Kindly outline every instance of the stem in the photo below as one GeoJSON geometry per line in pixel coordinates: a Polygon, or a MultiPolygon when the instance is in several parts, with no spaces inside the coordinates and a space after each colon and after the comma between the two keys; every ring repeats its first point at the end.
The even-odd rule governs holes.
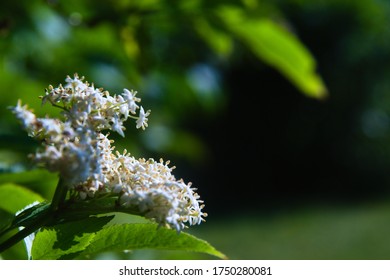
{"type": "Polygon", "coordinates": [[[142,215],[142,214],[137,207],[130,208],[126,208],[120,207],[115,204],[117,197],[112,195],[108,195],[108,196],[97,198],[91,200],[74,202],[69,201],[63,205],[63,207],[59,210],[56,213],[55,219],[53,221],[55,222],[59,220],[69,221],[74,220],[79,220],[87,218],[92,215],[108,214],[114,212],[120,212],[128,214],[137,215],[142,215]]]}
{"type": "Polygon", "coordinates": [[[50,207],[51,211],[54,212],[59,209],[63,205],[66,198],[67,193],[68,189],[65,183],[63,182],[65,182],[60,176],[60,179],[57,185],[50,207]]]}
{"type": "Polygon", "coordinates": [[[69,112],[69,108],[68,110],[67,108],[56,104],[51,100],[49,100],[49,101],[53,107],[56,107],[68,112],[69,112]]]}

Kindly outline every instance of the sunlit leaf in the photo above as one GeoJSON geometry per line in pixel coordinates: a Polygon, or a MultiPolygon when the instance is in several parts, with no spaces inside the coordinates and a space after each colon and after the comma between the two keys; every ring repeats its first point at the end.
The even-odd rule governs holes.
{"type": "Polygon", "coordinates": [[[117,251],[141,249],[177,250],[210,254],[211,255],[220,258],[226,258],[222,253],[218,251],[205,241],[186,233],[182,233],[178,234],[176,231],[164,228],[158,229],[156,224],[152,223],[130,224],[117,224],[104,227],[114,216],[92,217],[87,219],[61,224],[51,227],[46,227],[42,229],[37,234],[33,245],[32,252],[33,259],[64,259],[83,258],[100,253],[108,251],[117,251]]]}
{"type": "Polygon", "coordinates": [[[4,210],[0,208],[0,232],[7,226],[10,224],[14,216],[14,215],[9,213],[8,211],[4,211],[4,210]]]}
{"type": "Polygon", "coordinates": [[[95,254],[106,251],[117,251],[141,249],[177,250],[204,253],[212,255],[221,258],[226,258],[226,256],[217,250],[208,243],[189,234],[185,233],[178,234],[176,231],[164,228],[157,229],[156,224],[121,224],[117,225],[113,225],[103,229],[97,233],[90,245],[82,253],[83,256],[95,254]]]}
{"type": "Polygon", "coordinates": [[[9,183],[14,183],[19,185],[28,186],[28,188],[41,195],[47,199],[51,199],[58,181],[58,175],[54,173],[51,173],[46,170],[42,169],[37,169],[18,173],[6,173],[0,174],[0,184],[9,183]]]}
{"type": "Polygon", "coordinates": [[[320,77],[316,72],[316,64],[314,59],[310,53],[305,47],[294,35],[271,20],[267,18],[254,18],[247,15],[241,9],[229,6],[219,8],[217,13],[219,17],[228,29],[260,59],[278,70],[284,75],[298,88],[305,94],[311,97],[320,98],[326,97],[327,91],[325,86],[320,77]]]}
{"type": "Polygon", "coordinates": [[[0,208],[8,212],[13,214],[30,204],[37,201],[40,202],[44,200],[41,196],[34,192],[21,186],[11,183],[8,183],[0,185],[0,208]]]}
{"type": "Polygon", "coordinates": [[[194,24],[195,29],[198,33],[209,46],[218,54],[223,56],[227,56],[231,54],[233,48],[233,44],[232,37],[227,34],[223,33],[223,32],[212,27],[205,19],[201,18],[197,18],[194,24]]]}

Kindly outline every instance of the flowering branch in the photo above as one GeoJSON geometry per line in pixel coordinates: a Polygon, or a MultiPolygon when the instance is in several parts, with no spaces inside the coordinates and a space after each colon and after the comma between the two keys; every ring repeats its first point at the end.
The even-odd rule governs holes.
{"type": "Polygon", "coordinates": [[[179,232],[185,228],[186,224],[192,225],[201,223],[207,215],[202,210],[204,206],[197,193],[190,183],[186,183],[182,180],[176,180],[172,172],[175,167],[169,167],[169,162],[142,159],[135,159],[125,150],[122,154],[114,150],[113,143],[103,131],[112,130],[124,137],[124,122],[129,118],[135,119],[137,128],[146,129],[150,111],[145,111],[143,107],[138,105],[141,100],[136,96],[137,92],[125,89],[120,95],[111,96],[109,92],[86,82],[76,74],[73,78],[67,77],[65,86],[49,87],[42,99],[43,105],[48,101],[51,105],[62,109],[62,119],[39,118],[20,101],[12,110],[30,136],[42,141],[42,145],[33,156],[34,161],[50,171],[59,173],[60,181],[58,185],[50,207],[51,212],[65,212],[70,203],[75,203],[76,208],[72,207],[67,209],[77,211],[77,207],[86,211],[82,202],[93,201],[105,195],[115,198],[115,205],[103,209],[126,209],[130,212],[140,214],[156,222],[161,226],[167,226],[175,229],[179,232]],[[72,200],[66,201],[68,191],[73,192],[72,200]]]}

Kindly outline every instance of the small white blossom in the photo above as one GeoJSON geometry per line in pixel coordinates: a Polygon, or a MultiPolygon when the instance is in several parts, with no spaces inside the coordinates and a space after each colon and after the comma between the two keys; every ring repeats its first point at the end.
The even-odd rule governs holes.
{"type": "Polygon", "coordinates": [[[138,129],[142,127],[142,128],[144,131],[147,126],[148,128],[148,122],[147,124],[148,118],[146,118],[150,115],[150,111],[148,110],[145,114],[145,112],[142,106],[141,106],[138,119],[137,118],[136,125],[137,123],[136,128],[138,129]]]}
{"type": "Polygon", "coordinates": [[[38,121],[42,128],[46,135],[47,134],[59,135],[62,131],[61,124],[58,120],[46,118],[38,118],[38,121]]]}
{"type": "Polygon", "coordinates": [[[132,114],[136,114],[136,110],[140,107],[136,103],[141,101],[141,99],[136,97],[137,91],[132,91],[134,90],[129,91],[128,89],[124,89],[124,91],[122,94],[123,97],[126,102],[127,102],[128,106],[129,109],[132,114]]]}
{"type": "Polygon", "coordinates": [[[123,137],[125,137],[123,130],[124,130],[123,124],[121,120],[122,119],[120,119],[116,116],[114,116],[112,120],[112,122],[111,129],[119,134],[123,137]]]}
{"type": "Polygon", "coordinates": [[[29,135],[30,136],[34,136],[34,132],[36,131],[37,120],[35,115],[32,111],[28,110],[27,105],[22,106],[21,101],[22,100],[18,100],[17,105],[17,106],[11,108],[16,117],[22,124],[24,129],[26,129],[29,135]]]}
{"type": "Polygon", "coordinates": [[[70,88],[76,90],[80,90],[81,92],[87,89],[88,88],[88,84],[83,83],[82,80],[84,79],[83,76],[80,80],[79,78],[76,74],[73,80],[70,76],[67,76],[67,78],[65,80],[67,83],[65,87],[66,88],[70,88]]]}
{"type": "Polygon", "coordinates": [[[115,98],[117,98],[117,102],[121,105],[119,105],[119,109],[120,113],[124,116],[125,119],[127,119],[129,115],[129,111],[130,109],[128,104],[124,99],[122,95],[119,95],[115,98]]]}

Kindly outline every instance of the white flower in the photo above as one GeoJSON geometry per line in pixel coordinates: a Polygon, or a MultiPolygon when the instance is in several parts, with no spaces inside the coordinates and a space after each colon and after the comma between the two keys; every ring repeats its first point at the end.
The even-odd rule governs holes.
{"type": "Polygon", "coordinates": [[[50,171],[57,172],[67,185],[77,193],[80,200],[92,199],[96,193],[109,192],[118,196],[118,203],[123,207],[137,208],[146,217],[155,221],[161,226],[168,226],[180,231],[184,228],[186,223],[190,225],[199,224],[207,215],[202,212],[204,205],[190,183],[185,184],[183,180],[176,180],[172,173],[173,167],[169,167],[169,162],[140,159],[136,159],[125,151],[121,154],[114,151],[113,141],[108,138],[108,134],[103,134],[102,130],[112,130],[124,137],[124,128],[123,123],[130,117],[136,119],[136,128],[146,129],[150,110],[145,112],[144,108],[137,105],[140,99],[136,97],[137,92],[125,89],[121,95],[110,96],[109,92],[90,85],[75,74],[74,78],[67,77],[65,87],[59,86],[55,88],[50,85],[42,101],[63,108],[62,119],[38,118],[19,101],[12,109],[15,115],[22,123],[29,135],[42,140],[42,147],[38,149],[33,158],[38,164],[42,165],[50,171]],[[137,108],[139,112],[137,117],[137,108]]]}
{"type": "Polygon", "coordinates": [[[16,116],[19,121],[22,122],[23,128],[25,128],[30,136],[34,136],[36,131],[36,126],[37,122],[35,114],[31,112],[33,111],[28,110],[27,105],[22,106],[21,100],[18,100],[17,105],[17,106],[11,108],[11,109],[16,116]]]}
{"type": "MultiPolygon", "coordinates": [[[[119,106],[119,110],[122,115],[123,115],[125,120],[128,118],[129,114],[129,107],[128,103],[124,100],[123,96],[119,95],[118,94],[117,99],[118,103],[120,104],[119,106]]],[[[134,113],[135,115],[135,112],[134,113]]]]}
{"type": "MultiPolygon", "coordinates": [[[[66,177],[71,189],[79,184],[88,186],[87,190],[97,191],[95,179],[95,187],[84,182],[88,180],[92,182],[92,177],[97,176],[104,184],[109,181],[111,177],[102,174],[100,170],[107,169],[110,163],[106,162],[112,160],[111,149],[107,150],[106,145],[111,143],[101,136],[101,130],[112,130],[124,137],[124,129],[123,122],[131,115],[135,118],[136,111],[139,107],[136,102],[141,100],[135,97],[136,92],[125,89],[123,95],[111,96],[109,92],[83,81],[78,75],[74,75],[74,79],[68,76],[65,81],[68,83],[62,88],[61,84],[57,87],[49,86],[42,100],[43,104],[48,102],[58,107],[63,107],[63,119],[38,118],[28,109],[26,105],[22,106],[20,101],[12,110],[29,134],[42,140],[42,148],[37,151],[34,158],[37,163],[42,165],[51,171],[58,171],[62,177],[66,177]],[[99,141],[106,142],[103,146],[99,141]]],[[[140,127],[146,128],[147,114],[143,108],[140,114],[140,127]]]]}
{"type": "Polygon", "coordinates": [[[67,76],[67,78],[65,80],[67,83],[65,87],[66,88],[74,88],[72,89],[83,91],[87,89],[88,85],[82,82],[83,78],[79,79],[78,75],[75,75],[74,79],[70,78],[70,76],[67,76]]]}
{"type": "Polygon", "coordinates": [[[43,129],[46,134],[52,134],[57,135],[61,133],[62,131],[60,124],[60,123],[58,120],[46,118],[39,118],[38,120],[43,129]]]}
{"type": "Polygon", "coordinates": [[[145,114],[145,112],[142,106],[141,106],[138,119],[136,121],[136,128],[138,129],[142,127],[143,130],[145,130],[145,128],[149,125],[147,124],[148,118],[147,118],[150,114],[150,110],[148,110],[145,114]]]}
{"type": "Polygon", "coordinates": [[[174,168],[167,167],[169,162],[164,164],[163,161],[157,162],[152,159],[146,160],[143,159],[137,160],[127,155],[120,155],[121,161],[125,163],[122,167],[122,172],[118,176],[124,176],[126,180],[123,180],[122,190],[123,194],[120,198],[120,204],[125,207],[137,207],[146,217],[154,220],[161,225],[167,225],[179,231],[185,228],[185,222],[190,225],[199,224],[207,215],[202,213],[203,205],[203,201],[199,200],[199,196],[194,193],[190,183],[186,184],[181,180],[177,181],[171,173],[174,168]]]}
{"type": "Polygon", "coordinates": [[[118,116],[114,116],[112,120],[112,124],[111,126],[113,131],[115,131],[123,137],[125,137],[123,130],[124,129],[123,124],[121,120],[121,119],[118,118],[118,116]]]}
{"type": "Polygon", "coordinates": [[[136,98],[137,91],[132,91],[134,90],[129,91],[128,89],[124,89],[124,91],[122,94],[123,97],[126,102],[127,102],[128,106],[129,109],[132,114],[135,114],[137,109],[140,107],[136,104],[136,102],[140,102],[141,100],[140,98],[136,98]]]}

